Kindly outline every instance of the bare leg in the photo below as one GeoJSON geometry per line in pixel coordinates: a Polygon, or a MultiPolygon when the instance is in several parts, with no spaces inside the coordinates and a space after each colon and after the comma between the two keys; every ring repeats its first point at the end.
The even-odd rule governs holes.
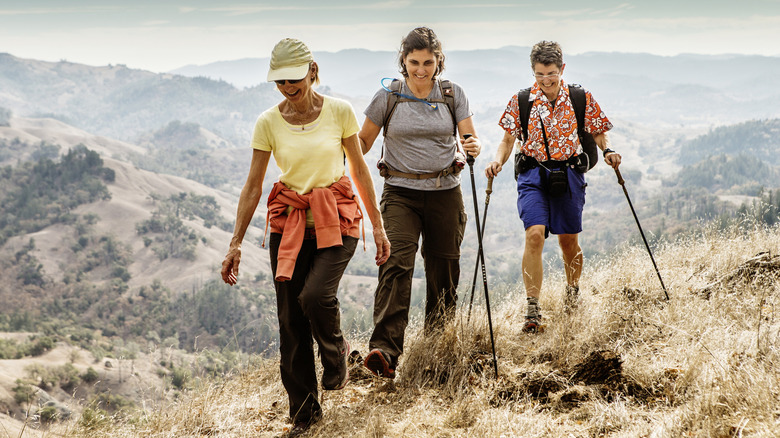
{"type": "Polygon", "coordinates": [[[543,275],[542,253],[545,239],[544,232],[546,227],[542,225],[534,225],[526,229],[525,236],[525,248],[522,262],[524,286],[528,297],[539,298],[542,285],[543,275]]]}
{"type": "Polygon", "coordinates": [[[578,234],[564,234],[558,236],[559,244],[561,248],[563,257],[567,282],[568,286],[578,286],[579,280],[582,272],[583,260],[583,254],[578,242],[578,234]]]}

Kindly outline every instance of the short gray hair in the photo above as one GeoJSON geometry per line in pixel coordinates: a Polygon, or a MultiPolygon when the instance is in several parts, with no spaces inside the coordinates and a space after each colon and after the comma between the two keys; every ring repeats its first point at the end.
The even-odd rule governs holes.
{"type": "Polygon", "coordinates": [[[535,64],[540,63],[544,65],[555,64],[558,68],[562,68],[563,64],[563,56],[561,47],[557,42],[551,41],[541,41],[533,46],[530,56],[531,66],[533,68],[535,64]]]}

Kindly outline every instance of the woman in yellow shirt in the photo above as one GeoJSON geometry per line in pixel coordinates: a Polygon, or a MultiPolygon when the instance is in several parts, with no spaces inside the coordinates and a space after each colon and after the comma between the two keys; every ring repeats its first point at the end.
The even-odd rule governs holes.
{"type": "Polygon", "coordinates": [[[352,192],[350,180],[345,174],[345,158],[373,228],[377,265],[383,264],[389,256],[390,250],[368,168],[363,158],[358,137],[359,126],[353,110],[346,101],[319,94],[312,87],[319,82],[318,67],[305,43],[290,38],[279,41],[272,53],[267,81],[275,81],[284,98],[282,102],[261,114],[256,123],[252,140],[253,154],[249,175],[240,196],[234,233],[221,270],[222,280],[231,285],[236,284],[241,254],[241,242],[261,197],[263,181],[271,153],[282,172],[269,197],[267,221],[272,225],[269,240],[271,265],[275,281],[280,332],[280,366],[282,381],[288,393],[292,423],[291,435],[304,431],[321,417],[312,338],[317,341],[323,367],[322,388],[328,390],[342,389],[349,380],[347,365],[349,346],[340,328],[340,311],[337,296],[338,284],[357,244],[362,213],[352,192]]]}

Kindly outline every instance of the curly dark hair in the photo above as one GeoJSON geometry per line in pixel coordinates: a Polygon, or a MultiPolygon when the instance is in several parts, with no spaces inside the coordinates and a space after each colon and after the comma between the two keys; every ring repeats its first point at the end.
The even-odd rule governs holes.
{"type": "Polygon", "coordinates": [[[561,47],[557,42],[551,41],[541,41],[533,46],[530,56],[531,66],[533,68],[535,64],[540,63],[544,65],[555,64],[560,69],[563,65],[563,55],[561,47]]]}
{"type": "Polygon", "coordinates": [[[438,61],[437,69],[434,75],[434,79],[440,75],[444,70],[444,64],[445,56],[442,50],[442,44],[432,29],[425,27],[418,27],[413,30],[402,39],[398,60],[399,70],[404,77],[408,77],[408,73],[404,64],[404,58],[409,54],[415,50],[430,50],[434,55],[438,61]]]}

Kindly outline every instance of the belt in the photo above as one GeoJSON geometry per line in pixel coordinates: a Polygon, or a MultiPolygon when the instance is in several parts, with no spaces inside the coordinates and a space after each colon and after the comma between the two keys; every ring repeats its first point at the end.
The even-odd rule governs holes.
{"type": "Polygon", "coordinates": [[[382,177],[393,176],[411,179],[415,179],[419,180],[426,179],[437,178],[436,186],[437,188],[441,186],[441,178],[452,174],[457,175],[463,168],[457,164],[454,164],[438,172],[435,172],[418,174],[402,172],[395,170],[386,165],[380,166],[380,174],[382,177]]]}

